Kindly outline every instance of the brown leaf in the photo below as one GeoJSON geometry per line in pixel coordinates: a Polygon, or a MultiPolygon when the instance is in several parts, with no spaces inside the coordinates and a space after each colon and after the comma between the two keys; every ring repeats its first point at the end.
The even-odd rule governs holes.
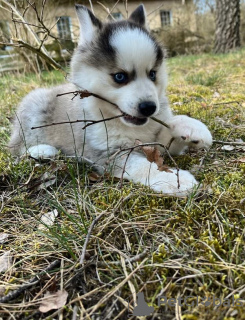
{"type": "MultiPolygon", "coordinates": [[[[143,151],[146,156],[148,161],[152,163],[152,162],[156,163],[157,166],[159,171],[163,171],[172,173],[172,172],[166,164],[165,165],[163,164],[164,160],[163,156],[161,154],[160,150],[158,150],[156,146],[140,146],[141,150],[143,151]]],[[[138,145],[143,143],[141,141],[137,139],[136,142],[137,146],[138,145]]]]}
{"type": "Polygon", "coordinates": [[[64,306],[66,303],[68,295],[67,291],[63,290],[60,290],[55,293],[53,293],[47,292],[44,296],[41,302],[39,309],[40,312],[45,313],[53,309],[58,309],[64,306]]]}
{"type": "Polygon", "coordinates": [[[173,173],[173,171],[169,169],[170,168],[166,165],[162,164],[161,166],[158,166],[158,170],[161,171],[170,172],[168,173],[173,173]]]}
{"type": "Polygon", "coordinates": [[[86,98],[92,96],[92,94],[90,92],[86,91],[79,91],[80,97],[81,99],[86,98]]]}
{"type": "Polygon", "coordinates": [[[91,182],[97,182],[101,180],[101,176],[99,175],[95,172],[92,172],[88,174],[88,177],[91,182]]]}

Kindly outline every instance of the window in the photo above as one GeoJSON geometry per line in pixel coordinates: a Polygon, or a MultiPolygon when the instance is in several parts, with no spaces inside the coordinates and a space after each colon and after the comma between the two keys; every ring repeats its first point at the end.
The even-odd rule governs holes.
{"type": "Polygon", "coordinates": [[[71,18],[67,16],[62,16],[57,18],[57,21],[58,19],[57,26],[58,30],[59,38],[61,38],[61,40],[72,40],[72,33],[71,22],[71,18]]]}
{"type": "Polygon", "coordinates": [[[161,25],[162,27],[171,25],[171,11],[166,11],[162,10],[160,11],[161,25]]]}
{"type": "Polygon", "coordinates": [[[122,20],[123,18],[123,17],[122,13],[118,12],[114,12],[116,13],[111,13],[112,16],[117,20],[122,20]]]}

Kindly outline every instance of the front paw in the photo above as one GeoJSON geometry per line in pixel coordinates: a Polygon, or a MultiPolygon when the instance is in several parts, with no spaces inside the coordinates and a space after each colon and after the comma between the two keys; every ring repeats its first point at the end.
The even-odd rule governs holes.
{"type": "Polygon", "coordinates": [[[189,147],[197,149],[203,148],[208,149],[212,144],[212,136],[206,125],[198,120],[189,117],[184,115],[180,115],[178,116],[174,116],[169,123],[171,136],[180,142],[189,147]]]}
{"type": "Polygon", "coordinates": [[[155,174],[151,175],[149,180],[151,188],[156,191],[167,195],[171,195],[179,197],[187,196],[188,195],[195,191],[198,186],[198,183],[194,177],[190,172],[185,170],[181,170],[177,171],[177,170],[171,168],[171,172],[162,172],[156,171],[155,174]]]}

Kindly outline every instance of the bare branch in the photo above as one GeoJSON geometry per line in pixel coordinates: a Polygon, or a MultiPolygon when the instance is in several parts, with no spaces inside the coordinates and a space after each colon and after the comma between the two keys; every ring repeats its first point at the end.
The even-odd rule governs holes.
{"type": "MultiPolygon", "coordinates": [[[[53,59],[51,58],[49,54],[44,53],[42,49],[43,47],[38,49],[36,48],[24,41],[19,39],[11,39],[17,43],[9,44],[16,47],[22,47],[23,47],[28,49],[34,53],[35,53],[45,60],[45,61],[56,69],[62,70],[62,71],[66,73],[65,69],[53,59]],[[19,46],[18,45],[19,43],[19,46]]],[[[45,50],[46,52],[46,49],[45,50]]]]}
{"type": "MultiPolygon", "coordinates": [[[[68,121],[53,123],[40,126],[33,127],[31,128],[32,130],[34,129],[47,127],[55,125],[68,124],[83,122],[90,122],[81,129],[84,129],[93,124],[99,123],[105,121],[107,121],[122,117],[125,115],[123,114],[116,116],[100,120],[79,120],[79,119],[72,121],[68,121]]],[[[57,97],[69,94],[73,94],[74,95],[72,99],[79,95],[81,99],[86,98],[92,96],[109,103],[115,106],[120,109],[116,104],[97,94],[92,93],[86,90],[83,91],[79,90],[81,91],[65,92],[67,93],[58,94],[57,97]]],[[[149,117],[154,121],[155,121],[168,128],[171,128],[166,123],[160,120],[153,117],[149,117]]]]}
{"type": "Polygon", "coordinates": [[[8,0],[1,0],[2,6],[0,7],[7,11],[12,13],[12,19],[15,29],[15,37],[12,38],[13,43],[8,44],[13,46],[27,49],[39,56],[47,63],[53,67],[53,68],[61,70],[65,72],[65,69],[58,63],[53,59],[43,44],[49,36],[50,37],[56,40],[58,38],[52,35],[51,31],[54,26],[49,28],[44,24],[43,19],[44,5],[45,7],[46,0],[42,0],[41,14],[39,14],[36,4],[27,0],[24,2],[28,4],[24,9],[23,13],[21,13],[15,4],[11,4],[8,0]],[[25,41],[25,39],[19,37],[18,29],[16,24],[21,24],[24,28],[26,30],[26,34],[34,41],[33,45],[31,41],[25,41]],[[39,24],[36,24],[32,22],[30,23],[25,17],[27,10],[31,8],[34,12],[35,16],[39,24]],[[33,28],[37,28],[44,33],[43,39],[41,40],[38,35],[33,28]]]}
{"type": "Polygon", "coordinates": [[[80,120],[68,121],[53,123],[45,125],[33,127],[31,127],[31,130],[38,129],[38,128],[42,128],[56,125],[67,124],[79,123],[81,122],[88,123],[81,129],[85,130],[84,129],[91,125],[103,122],[108,121],[122,117],[124,116],[122,115],[117,115],[119,116],[114,116],[109,118],[105,118],[100,120],[80,120]]]}

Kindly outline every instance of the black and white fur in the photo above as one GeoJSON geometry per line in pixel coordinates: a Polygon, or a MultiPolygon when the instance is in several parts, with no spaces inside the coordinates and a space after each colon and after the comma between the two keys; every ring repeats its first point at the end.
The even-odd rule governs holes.
{"type": "MultiPolygon", "coordinates": [[[[167,145],[172,137],[176,138],[169,149],[172,154],[181,154],[187,147],[208,148],[212,143],[212,137],[206,126],[199,121],[184,115],[173,116],[165,93],[167,81],[163,49],[150,34],[147,29],[144,5],[139,6],[126,21],[101,23],[85,6],[77,5],[76,9],[80,25],[80,35],[79,44],[73,56],[71,63],[71,84],[66,84],[50,89],[38,89],[33,91],[24,98],[18,109],[9,146],[12,153],[18,155],[28,153],[35,157],[52,157],[60,150],[65,154],[71,156],[82,156],[104,166],[108,165],[108,158],[122,147],[130,147],[134,145],[136,138],[144,143],[157,142],[167,145]],[[86,119],[98,120],[122,114],[124,117],[92,125],[83,130],[84,123],[68,124],[31,130],[31,127],[69,120],[86,119]],[[83,89],[99,95],[116,104],[119,108],[94,97],[81,99],[77,97],[72,100],[70,95],[57,96],[57,94],[78,90],[83,89]],[[151,119],[151,115],[167,123],[171,129],[166,128],[151,119]]],[[[148,185],[153,189],[164,193],[182,196],[190,192],[197,183],[192,174],[183,170],[179,170],[180,187],[178,188],[176,173],[176,168],[169,172],[160,172],[155,164],[148,162],[144,154],[139,151],[133,151],[128,158],[125,154],[114,159],[114,175],[120,178],[125,168],[123,176],[130,180],[148,185]]]]}

